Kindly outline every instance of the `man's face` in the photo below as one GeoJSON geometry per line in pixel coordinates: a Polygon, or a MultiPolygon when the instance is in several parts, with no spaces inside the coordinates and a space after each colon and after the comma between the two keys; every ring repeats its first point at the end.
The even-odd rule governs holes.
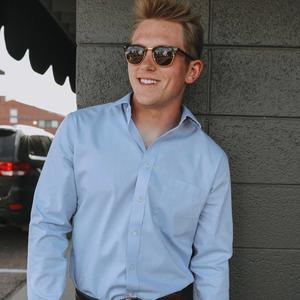
{"type": "MultiPolygon", "coordinates": [[[[153,60],[151,50],[148,50],[146,55],[142,63],[138,65],[128,64],[128,69],[129,79],[134,93],[133,98],[134,103],[144,107],[155,108],[169,107],[173,105],[178,106],[181,102],[186,83],[186,79],[188,75],[188,66],[183,55],[177,54],[171,66],[166,67],[162,67],[156,64],[153,60]],[[156,81],[150,83],[144,80],[149,79],[156,81]]],[[[183,29],[181,24],[162,20],[149,19],[142,22],[137,28],[132,37],[132,44],[138,44],[150,48],[160,45],[174,46],[186,51],[184,47],[183,29]]]]}

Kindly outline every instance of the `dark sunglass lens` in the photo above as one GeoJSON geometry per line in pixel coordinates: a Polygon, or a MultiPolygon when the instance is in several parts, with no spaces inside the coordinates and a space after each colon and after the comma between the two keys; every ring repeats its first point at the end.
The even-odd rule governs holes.
{"type": "Polygon", "coordinates": [[[166,66],[172,63],[174,52],[173,54],[173,49],[168,47],[158,47],[154,49],[154,56],[156,63],[162,66],[166,66]]]}
{"type": "Polygon", "coordinates": [[[143,47],[137,46],[130,46],[126,48],[125,54],[127,59],[129,63],[134,64],[140,64],[143,59],[144,55],[144,51],[145,51],[143,47]]]}

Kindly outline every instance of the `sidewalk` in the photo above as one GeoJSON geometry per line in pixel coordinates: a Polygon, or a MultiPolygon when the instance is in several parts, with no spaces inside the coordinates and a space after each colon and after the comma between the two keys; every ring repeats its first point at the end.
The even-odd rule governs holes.
{"type": "MultiPolygon", "coordinates": [[[[73,285],[70,279],[69,279],[67,283],[65,291],[62,299],[65,300],[71,300],[75,299],[75,294],[73,285]]],[[[27,291],[26,284],[25,286],[18,291],[18,292],[8,299],[6,300],[27,300],[27,291]]]]}
{"type": "MultiPolygon", "coordinates": [[[[73,284],[71,280],[68,275],[68,278],[65,290],[63,296],[62,300],[74,300],[75,298],[75,292],[73,284]]],[[[9,298],[5,299],[8,300],[27,300],[27,291],[26,284],[24,287],[19,290],[9,298]]],[[[70,239],[70,237],[68,237],[69,241],[68,249],[67,250],[67,255],[69,259],[72,243],[70,239]]]]}
{"type": "MultiPolygon", "coordinates": [[[[75,292],[73,284],[71,280],[68,275],[68,278],[62,300],[75,300],[75,292]]],[[[5,300],[27,300],[27,290],[26,285],[23,287],[15,293],[10,297],[5,300]]],[[[69,241],[69,243],[67,251],[67,255],[68,259],[69,259],[72,243],[70,239],[70,237],[68,237],[69,241]]]]}

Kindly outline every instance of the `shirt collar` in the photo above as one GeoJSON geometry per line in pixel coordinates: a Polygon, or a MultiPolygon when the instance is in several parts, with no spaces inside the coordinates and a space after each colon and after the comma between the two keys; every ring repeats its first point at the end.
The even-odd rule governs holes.
{"type": "Polygon", "coordinates": [[[199,128],[201,128],[201,124],[200,123],[191,111],[184,105],[182,105],[182,114],[180,122],[180,124],[187,118],[189,118],[199,126],[199,128]]]}
{"type": "MultiPolygon", "coordinates": [[[[127,124],[129,124],[129,123],[131,119],[131,107],[130,100],[133,93],[129,93],[123,97],[116,101],[114,103],[115,106],[122,106],[124,112],[126,117],[127,124]]],[[[181,124],[185,119],[189,118],[201,128],[201,125],[197,119],[189,109],[184,105],[182,105],[181,108],[182,108],[182,112],[181,119],[179,123],[181,126],[181,124]]]]}

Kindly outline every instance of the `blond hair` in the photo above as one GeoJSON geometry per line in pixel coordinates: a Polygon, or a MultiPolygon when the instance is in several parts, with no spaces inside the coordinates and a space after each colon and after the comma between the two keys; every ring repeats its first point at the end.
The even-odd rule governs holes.
{"type": "Polygon", "coordinates": [[[157,19],[180,23],[183,27],[184,41],[184,45],[188,53],[194,58],[200,58],[202,53],[203,47],[203,29],[200,23],[200,16],[193,14],[192,13],[190,5],[185,1],[181,0],[178,1],[174,0],[135,0],[134,10],[134,14],[135,18],[132,32],[130,38],[131,39],[136,29],[141,22],[148,19],[157,19]]]}

